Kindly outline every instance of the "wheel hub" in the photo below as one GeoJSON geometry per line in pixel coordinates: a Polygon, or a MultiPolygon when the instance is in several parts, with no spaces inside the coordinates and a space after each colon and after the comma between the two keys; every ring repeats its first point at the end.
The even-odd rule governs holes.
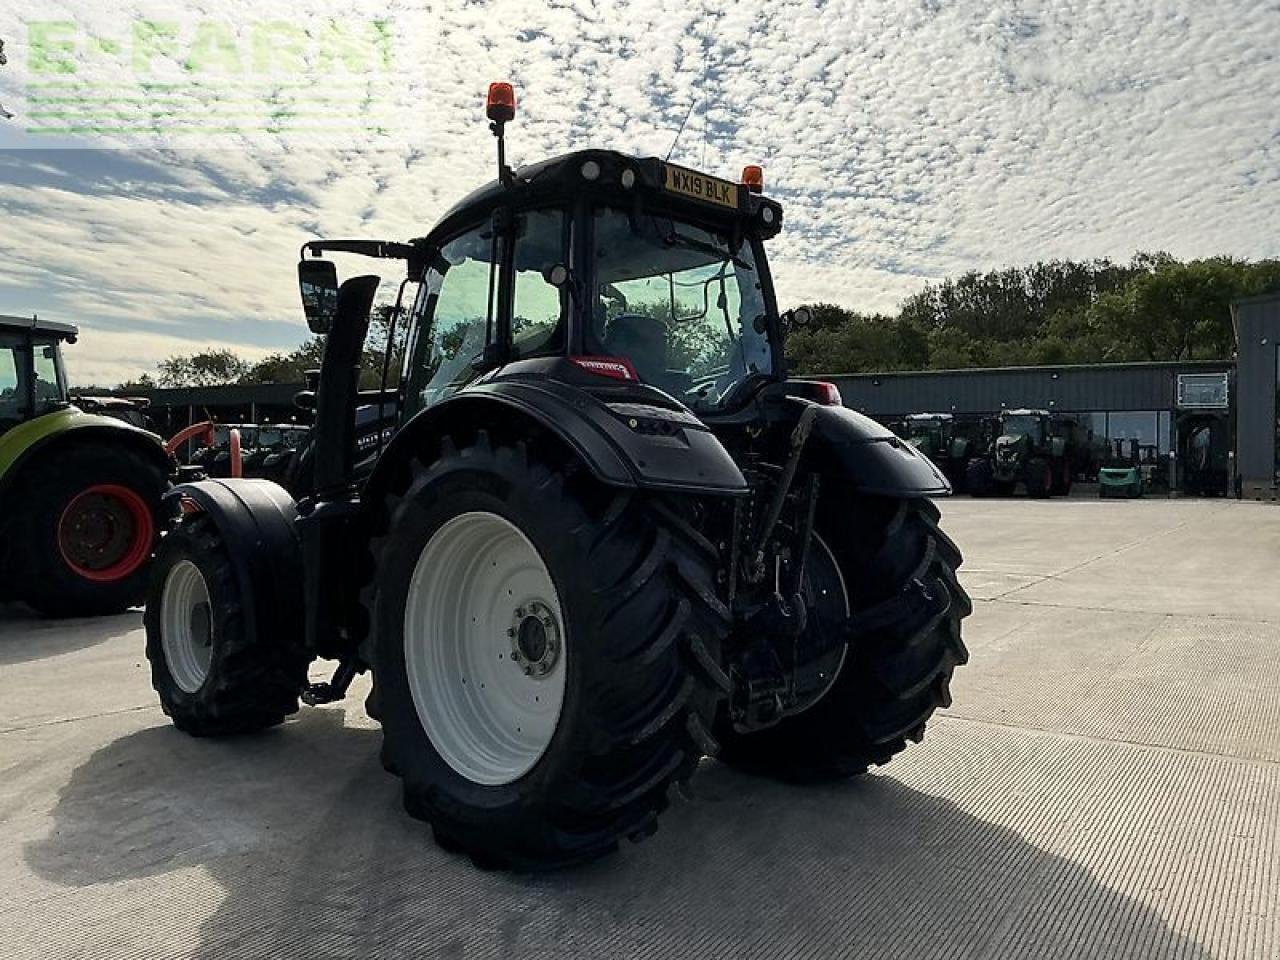
{"type": "Polygon", "coordinates": [[[119,580],[132,574],[144,563],[150,551],[154,529],[149,507],[136,491],[118,484],[98,484],[86,488],[69,502],[60,516],[57,529],[58,548],[66,564],[78,575],[91,581],[108,582],[119,580]]]}
{"type": "Polygon", "coordinates": [[[508,636],[511,640],[512,661],[522,669],[526,676],[541,678],[550,673],[558,661],[560,649],[559,627],[552,610],[546,604],[539,601],[532,601],[515,609],[512,626],[508,630],[508,636]]]}
{"type": "Polygon", "coordinates": [[[181,560],[167,573],[160,601],[160,633],[165,662],[175,684],[184,692],[192,694],[198,691],[208,676],[213,654],[213,633],[211,603],[207,584],[199,568],[189,560],[181,560]]]}
{"type": "Polygon", "coordinates": [[[514,782],[535,766],[555,737],[564,700],[569,658],[564,615],[548,566],[532,542],[511,519],[486,511],[472,511],[455,516],[440,526],[423,547],[409,582],[405,603],[403,640],[406,676],[417,716],[430,743],[452,770],[474,783],[492,786],[514,782]]]}

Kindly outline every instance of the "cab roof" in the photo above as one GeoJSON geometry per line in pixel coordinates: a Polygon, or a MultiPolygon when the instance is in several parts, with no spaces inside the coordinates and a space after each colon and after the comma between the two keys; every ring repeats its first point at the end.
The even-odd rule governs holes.
{"type": "Polygon", "coordinates": [[[762,233],[771,237],[780,228],[782,208],[776,201],[750,192],[741,184],[652,157],[639,157],[611,150],[585,149],[546,159],[517,168],[509,186],[496,179],[472,191],[451,207],[431,231],[427,239],[436,240],[471,225],[505,200],[513,201],[518,208],[569,201],[586,192],[615,197],[631,197],[637,190],[651,197],[662,197],[663,204],[702,219],[730,221],[737,218],[757,221],[764,206],[772,209],[772,216],[762,233]],[[667,189],[664,184],[667,167],[729,188],[736,197],[736,205],[700,199],[667,189]],[[584,174],[584,166],[593,161],[600,171],[590,180],[584,174]],[[630,169],[635,176],[634,187],[623,187],[623,173],[630,169]]]}
{"type": "Polygon", "coordinates": [[[68,341],[74,341],[78,335],[78,329],[75,325],[40,319],[36,317],[22,317],[6,315],[0,315],[0,331],[30,333],[38,335],[45,335],[68,341]]]}

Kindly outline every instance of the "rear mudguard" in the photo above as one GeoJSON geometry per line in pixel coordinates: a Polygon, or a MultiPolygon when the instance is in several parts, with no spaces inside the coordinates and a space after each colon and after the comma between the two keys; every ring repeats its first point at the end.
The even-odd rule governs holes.
{"type": "Polygon", "coordinates": [[[37,417],[9,430],[0,439],[0,493],[9,487],[28,464],[46,453],[54,454],[59,444],[94,440],[106,444],[128,446],[153,462],[168,475],[173,469],[173,462],[165,452],[158,436],[113,417],[83,412],[72,405],[37,417]]]}
{"type": "Polygon", "coordinates": [[[913,446],[868,417],[844,407],[824,406],[818,408],[813,430],[808,441],[807,455],[822,474],[845,489],[867,494],[894,497],[929,497],[950,495],[951,486],[939,468],[913,446]]]}
{"type": "Polygon", "coordinates": [[[600,481],[610,486],[704,495],[743,495],[749,489],[741,471],[717,437],[689,411],[607,399],[547,377],[522,379],[512,378],[474,385],[417,414],[394,436],[366,486],[366,499],[383,491],[394,466],[416,451],[430,450],[452,429],[465,425],[517,424],[522,417],[561,439],[600,481]]]}
{"type": "Polygon", "coordinates": [[[189,502],[185,509],[198,511],[211,519],[224,543],[244,604],[245,628],[276,643],[303,644],[303,566],[296,505],[287,491],[279,485],[263,479],[213,479],[178,485],[166,497],[172,503],[189,502]]]}

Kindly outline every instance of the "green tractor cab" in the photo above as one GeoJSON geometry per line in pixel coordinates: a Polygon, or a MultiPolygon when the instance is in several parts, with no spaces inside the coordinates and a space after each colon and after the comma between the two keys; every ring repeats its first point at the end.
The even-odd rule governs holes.
{"type": "Polygon", "coordinates": [[[974,454],[974,441],[972,437],[965,435],[964,427],[952,413],[919,413],[906,416],[900,423],[898,432],[900,436],[937,465],[957,492],[966,488],[966,471],[971,458],[974,454]]]}
{"type": "Polygon", "coordinates": [[[261,479],[213,479],[178,487],[187,510],[160,545],[145,620],[154,687],[174,724],[195,735],[235,734],[277,724],[300,706],[341,699],[356,674],[373,671],[368,711],[383,727],[382,764],[401,781],[406,812],[429,822],[439,843],[484,865],[522,869],[581,863],[653,832],[672,785],[690,778],[704,755],[787,780],[859,775],[919,740],[965,655],[959,624],[972,608],[955,575],[961,557],[930,498],[950,491],[934,464],[878,424],[844,407],[834,384],[787,378],[783,346],[787,331],[808,321],[803,310],[778,313],[765,248],[782,226],[782,206],[762,193],[758,167],[734,183],[664,161],[585,149],[513,170],[502,161],[502,126],[515,115],[512,88],[495,84],[487,112],[500,147],[498,179],[471,194],[417,241],[319,240],[305,244],[298,277],[309,327],[327,339],[317,388],[306,497],[261,479]],[[339,277],[326,253],[360,254],[397,268],[409,327],[401,385],[382,394],[395,421],[364,450],[355,441],[363,398],[356,378],[379,276],[339,277]],[[328,683],[308,685],[308,666],[317,656],[338,662],[328,683]]]}
{"type": "Polygon", "coordinates": [[[161,497],[167,488],[170,464],[158,437],[115,416],[86,412],[69,401],[61,353],[62,343],[74,343],[78,332],[74,326],[36,319],[0,316],[0,592],[6,600],[22,600],[49,617],[116,613],[141,602],[145,596],[147,565],[160,533],[161,497]]]}

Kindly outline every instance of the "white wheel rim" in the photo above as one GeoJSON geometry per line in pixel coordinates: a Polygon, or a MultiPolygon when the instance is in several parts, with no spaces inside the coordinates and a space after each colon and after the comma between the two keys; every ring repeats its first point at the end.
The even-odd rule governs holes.
{"type": "Polygon", "coordinates": [[[404,652],[407,678],[417,715],[432,745],[453,770],[473,783],[495,786],[514,782],[534,767],[550,745],[558,725],[564,697],[567,662],[564,621],[558,596],[546,564],[534,546],[516,525],[495,513],[476,511],[453,517],[436,531],[422,550],[408,587],[404,619],[404,652]]]}
{"type": "Polygon", "coordinates": [[[169,673],[179,688],[188,693],[194,693],[200,689],[208,675],[212,651],[212,621],[207,584],[198,567],[190,561],[184,560],[174,565],[166,577],[161,600],[161,642],[169,673]]]}

